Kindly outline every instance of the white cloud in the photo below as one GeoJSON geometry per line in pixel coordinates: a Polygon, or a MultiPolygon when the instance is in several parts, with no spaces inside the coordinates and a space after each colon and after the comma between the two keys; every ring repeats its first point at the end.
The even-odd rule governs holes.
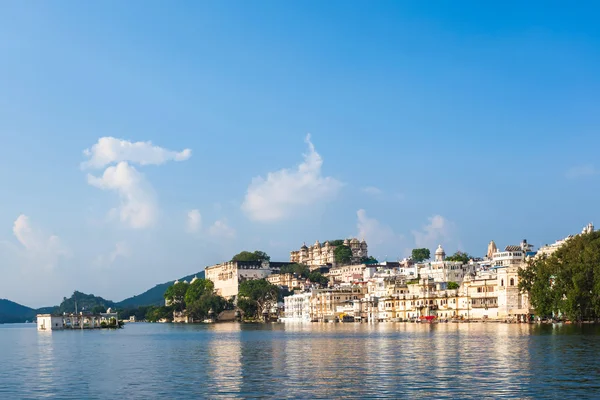
{"type": "Polygon", "coordinates": [[[151,141],[143,142],[133,142],[112,137],[102,137],[89,149],[85,149],[83,154],[90,159],[82,163],[82,168],[103,168],[108,165],[125,161],[135,164],[146,165],[159,165],[171,160],[178,161],[183,161],[191,158],[191,149],[185,149],[179,152],[169,150],[153,145],[151,141]]]}
{"type": "Polygon", "coordinates": [[[89,184],[98,188],[105,190],[112,190],[118,192],[121,200],[121,204],[118,210],[110,210],[118,215],[121,222],[132,228],[145,228],[153,225],[157,215],[157,207],[154,192],[150,185],[146,182],[144,176],[133,167],[123,160],[115,166],[108,167],[100,178],[88,173],[87,179],[89,184]]]}
{"type": "Polygon", "coordinates": [[[308,134],[305,140],[309,148],[309,152],[303,155],[305,160],[294,169],[282,169],[278,171],[268,173],[266,179],[262,177],[257,177],[252,180],[241,208],[252,220],[264,222],[282,220],[292,216],[298,209],[309,206],[318,202],[328,201],[334,198],[342,187],[342,183],[331,177],[322,177],[321,170],[323,161],[320,155],[316,152],[308,134]]]}
{"type": "Polygon", "coordinates": [[[221,238],[233,238],[237,235],[235,229],[227,225],[227,223],[223,220],[217,220],[214,224],[210,226],[208,231],[211,236],[221,238]]]}
{"type": "Polygon", "coordinates": [[[357,210],[357,220],[358,238],[366,240],[369,247],[369,254],[383,261],[382,256],[387,259],[388,255],[393,258],[399,257],[402,255],[397,251],[405,245],[405,239],[403,235],[397,233],[389,226],[374,218],[369,217],[364,209],[357,210]]]}
{"type": "Polygon", "coordinates": [[[21,214],[14,222],[13,227],[13,233],[23,248],[17,249],[17,253],[26,259],[29,265],[38,265],[42,267],[51,269],[55,267],[61,257],[68,257],[70,253],[67,247],[63,245],[58,236],[54,235],[46,235],[40,229],[33,226],[26,215],[21,214]]]}
{"type": "Polygon", "coordinates": [[[84,155],[89,159],[81,164],[81,168],[96,168],[100,169],[107,167],[101,177],[88,174],[87,178],[88,184],[104,190],[112,190],[118,192],[121,200],[121,207],[111,209],[108,215],[112,218],[118,216],[119,220],[127,226],[138,229],[152,226],[158,214],[158,209],[154,191],[151,186],[137,169],[129,164],[150,165],[159,165],[171,160],[180,161],[187,160],[191,155],[191,149],[186,149],[180,152],[168,150],[154,145],[149,141],[145,142],[134,142],[108,137],[102,137],[89,149],[84,150],[84,155]]]}
{"type": "Polygon", "coordinates": [[[98,266],[107,266],[111,265],[119,258],[126,258],[130,257],[132,253],[129,247],[126,242],[122,241],[116,243],[113,249],[109,253],[104,255],[100,255],[95,259],[94,264],[98,266]]]}
{"type": "Polygon", "coordinates": [[[574,179],[587,177],[594,176],[600,174],[600,170],[599,170],[589,163],[588,165],[575,166],[569,169],[564,175],[569,179],[574,179]]]}
{"type": "Polygon", "coordinates": [[[429,223],[422,228],[422,230],[418,231],[413,230],[412,233],[415,239],[415,245],[419,248],[423,247],[426,248],[433,249],[437,248],[437,245],[443,242],[454,240],[452,236],[454,229],[453,223],[452,223],[440,215],[435,215],[429,218],[429,223]]]}
{"type": "Polygon", "coordinates": [[[193,233],[198,232],[201,227],[201,223],[202,221],[200,212],[196,209],[192,209],[194,210],[190,210],[187,214],[187,231],[191,233],[193,233]]]}
{"type": "Polygon", "coordinates": [[[362,191],[367,194],[374,196],[380,196],[383,194],[383,190],[373,186],[368,186],[363,188],[362,187],[362,191]]]}

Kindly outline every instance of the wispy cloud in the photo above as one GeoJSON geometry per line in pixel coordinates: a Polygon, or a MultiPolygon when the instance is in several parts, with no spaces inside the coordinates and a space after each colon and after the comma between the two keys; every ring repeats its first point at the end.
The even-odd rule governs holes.
{"type": "Polygon", "coordinates": [[[368,186],[363,188],[362,189],[363,192],[372,196],[379,196],[383,195],[384,191],[379,188],[372,186],[368,186]]]}
{"type": "Polygon", "coordinates": [[[358,237],[367,241],[370,246],[374,246],[386,244],[392,244],[396,245],[403,239],[403,235],[397,234],[393,231],[393,229],[374,218],[369,217],[364,209],[359,209],[357,212],[357,221],[358,237]]]}
{"type": "Polygon", "coordinates": [[[187,213],[187,231],[191,233],[195,233],[199,231],[201,227],[202,219],[199,210],[195,209],[191,210],[187,213]]]}
{"type": "Polygon", "coordinates": [[[58,236],[45,234],[42,230],[34,226],[31,222],[28,216],[22,214],[14,221],[13,228],[13,233],[22,248],[15,248],[16,253],[23,258],[28,266],[37,266],[48,269],[54,268],[61,258],[70,256],[70,251],[62,242],[58,236]]]}
{"type": "Polygon", "coordinates": [[[322,201],[328,201],[335,198],[343,184],[332,177],[323,177],[321,171],[323,160],[310,140],[310,135],[307,135],[305,140],[309,150],[304,156],[304,161],[293,169],[282,169],[278,171],[268,173],[266,178],[260,177],[254,178],[247,191],[242,208],[249,218],[256,221],[265,222],[282,220],[291,217],[295,211],[322,201]]]}
{"type": "Polygon", "coordinates": [[[596,168],[590,164],[586,164],[588,165],[584,165],[576,166],[572,167],[566,171],[565,176],[569,179],[575,179],[589,177],[594,176],[600,174],[600,170],[596,168]]]}
{"type": "Polygon", "coordinates": [[[141,142],[133,142],[112,137],[102,137],[91,148],[83,150],[84,155],[89,159],[81,164],[82,168],[102,168],[108,165],[125,161],[133,164],[146,165],[161,165],[171,160],[178,161],[183,161],[191,158],[191,149],[185,149],[179,152],[170,150],[157,146],[153,145],[151,141],[141,142]]]}
{"type": "Polygon", "coordinates": [[[94,264],[99,267],[106,267],[111,265],[115,263],[118,258],[126,258],[130,257],[132,253],[130,248],[125,241],[121,241],[116,243],[111,251],[107,254],[100,255],[94,260],[94,264]]]}
{"type": "Polygon", "coordinates": [[[236,235],[236,230],[228,225],[225,220],[217,220],[214,224],[209,227],[208,232],[211,236],[219,238],[234,238],[236,235]]]}
{"type": "Polygon", "coordinates": [[[414,237],[416,246],[432,249],[437,247],[437,245],[450,240],[454,241],[457,239],[451,236],[454,234],[454,224],[442,216],[440,215],[435,215],[429,218],[429,223],[424,226],[421,230],[413,230],[412,233],[414,237]]]}

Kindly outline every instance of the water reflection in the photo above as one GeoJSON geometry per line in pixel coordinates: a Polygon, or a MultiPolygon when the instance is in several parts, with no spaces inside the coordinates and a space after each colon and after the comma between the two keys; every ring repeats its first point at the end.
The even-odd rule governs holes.
{"type": "Polygon", "coordinates": [[[231,398],[238,395],[241,391],[241,384],[243,380],[242,373],[242,353],[241,332],[238,324],[216,324],[210,326],[211,335],[211,339],[207,344],[208,351],[207,366],[207,374],[208,380],[214,383],[215,390],[213,394],[215,398],[231,398]]]}
{"type": "Polygon", "coordinates": [[[221,324],[199,325],[132,324],[120,331],[66,332],[37,332],[34,327],[21,329],[0,327],[0,398],[37,398],[41,397],[101,399],[119,397],[131,399],[166,398],[370,398],[376,397],[405,398],[540,398],[549,393],[561,393],[590,398],[599,390],[600,361],[595,356],[600,350],[600,327],[591,327],[481,323],[475,324],[309,324],[221,324]]]}

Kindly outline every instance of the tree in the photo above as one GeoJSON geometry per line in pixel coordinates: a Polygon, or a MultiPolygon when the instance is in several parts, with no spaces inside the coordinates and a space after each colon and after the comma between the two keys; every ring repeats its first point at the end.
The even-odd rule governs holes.
{"type": "Polygon", "coordinates": [[[426,248],[418,248],[412,250],[412,254],[411,257],[413,261],[418,263],[430,259],[430,250],[426,248]]]}
{"type": "Polygon", "coordinates": [[[453,281],[449,282],[448,281],[447,288],[450,290],[454,290],[458,289],[460,285],[456,282],[451,282],[453,281]]]}
{"type": "Polygon", "coordinates": [[[104,306],[100,305],[95,305],[97,306],[92,307],[91,312],[94,314],[98,314],[106,312],[107,310],[104,306]]]}
{"type": "Polygon", "coordinates": [[[351,263],[353,255],[351,248],[345,245],[340,245],[342,246],[337,246],[334,250],[334,257],[337,265],[346,265],[351,263]]]}
{"type": "Polygon", "coordinates": [[[541,256],[529,261],[527,268],[519,268],[519,288],[529,293],[530,302],[535,309],[537,315],[546,317],[563,314],[571,320],[594,319],[600,317],[600,231],[575,236],[570,239],[554,253],[547,257],[541,256]]]}
{"type": "Polygon", "coordinates": [[[214,290],[214,286],[213,282],[208,279],[197,279],[189,285],[186,291],[184,298],[186,306],[200,299],[203,295],[208,294],[212,294],[214,290]]]}
{"type": "Polygon", "coordinates": [[[363,257],[361,258],[361,262],[364,264],[378,264],[379,262],[377,259],[372,256],[368,256],[370,257],[363,257]]]}
{"type": "Polygon", "coordinates": [[[173,308],[170,306],[162,306],[158,307],[154,307],[147,313],[146,318],[149,322],[157,322],[161,320],[165,320],[169,322],[173,321],[173,308]]]}
{"type": "Polygon", "coordinates": [[[187,315],[196,321],[205,319],[210,315],[210,311],[212,311],[214,316],[218,316],[221,311],[225,310],[228,304],[226,300],[222,297],[214,294],[214,286],[213,282],[207,279],[197,279],[189,285],[185,295],[185,308],[187,315]]]}
{"type": "Polygon", "coordinates": [[[164,298],[172,304],[177,311],[181,311],[185,309],[185,297],[189,284],[184,282],[179,282],[172,285],[165,291],[164,298]]]}
{"type": "Polygon", "coordinates": [[[317,271],[312,271],[308,276],[308,280],[313,283],[316,283],[322,286],[328,286],[329,280],[329,279],[317,271]]]}
{"type": "Polygon", "coordinates": [[[209,292],[205,293],[199,298],[187,303],[186,308],[187,315],[191,317],[193,321],[200,321],[205,319],[211,315],[211,310],[213,316],[217,317],[221,312],[227,308],[228,302],[222,297],[209,292]]]}
{"type": "Polygon", "coordinates": [[[305,278],[309,276],[310,272],[310,270],[308,266],[301,264],[294,263],[296,264],[291,264],[283,266],[280,270],[281,275],[282,274],[286,274],[288,273],[295,274],[301,277],[305,278]]]}
{"type": "Polygon", "coordinates": [[[461,262],[466,265],[473,257],[469,255],[469,254],[465,252],[457,251],[452,255],[445,258],[446,261],[450,261],[461,262]]]}
{"type": "Polygon", "coordinates": [[[255,319],[260,319],[264,311],[267,312],[277,303],[279,292],[279,288],[276,286],[263,279],[257,280],[247,280],[240,283],[238,293],[238,307],[243,311],[246,318],[251,317],[255,319]]]}
{"type": "Polygon", "coordinates": [[[270,257],[265,252],[261,251],[256,251],[252,252],[246,251],[242,251],[234,256],[231,261],[254,262],[270,261],[270,257]]]}
{"type": "Polygon", "coordinates": [[[344,244],[344,240],[340,239],[336,239],[338,240],[332,240],[326,241],[322,243],[327,243],[327,242],[331,245],[329,246],[340,246],[344,244]]]}

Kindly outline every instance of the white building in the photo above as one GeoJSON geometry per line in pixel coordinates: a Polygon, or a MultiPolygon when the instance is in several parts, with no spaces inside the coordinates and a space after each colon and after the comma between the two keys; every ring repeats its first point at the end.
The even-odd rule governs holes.
{"type": "Polygon", "coordinates": [[[65,328],[63,319],[63,315],[41,314],[37,314],[37,329],[41,331],[60,330],[65,328]]]}
{"type": "Polygon", "coordinates": [[[284,316],[283,321],[288,322],[311,322],[311,304],[312,292],[307,292],[305,293],[295,294],[284,298],[284,316]]]}
{"type": "Polygon", "coordinates": [[[206,279],[210,280],[214,283],[214,287],[217,294],[227,299],[231,298],[238,295],[239,284],[246,280],[263,279],[274,273],[269,261],[233,261],[206,267],[205,272],[206,279]]]}

